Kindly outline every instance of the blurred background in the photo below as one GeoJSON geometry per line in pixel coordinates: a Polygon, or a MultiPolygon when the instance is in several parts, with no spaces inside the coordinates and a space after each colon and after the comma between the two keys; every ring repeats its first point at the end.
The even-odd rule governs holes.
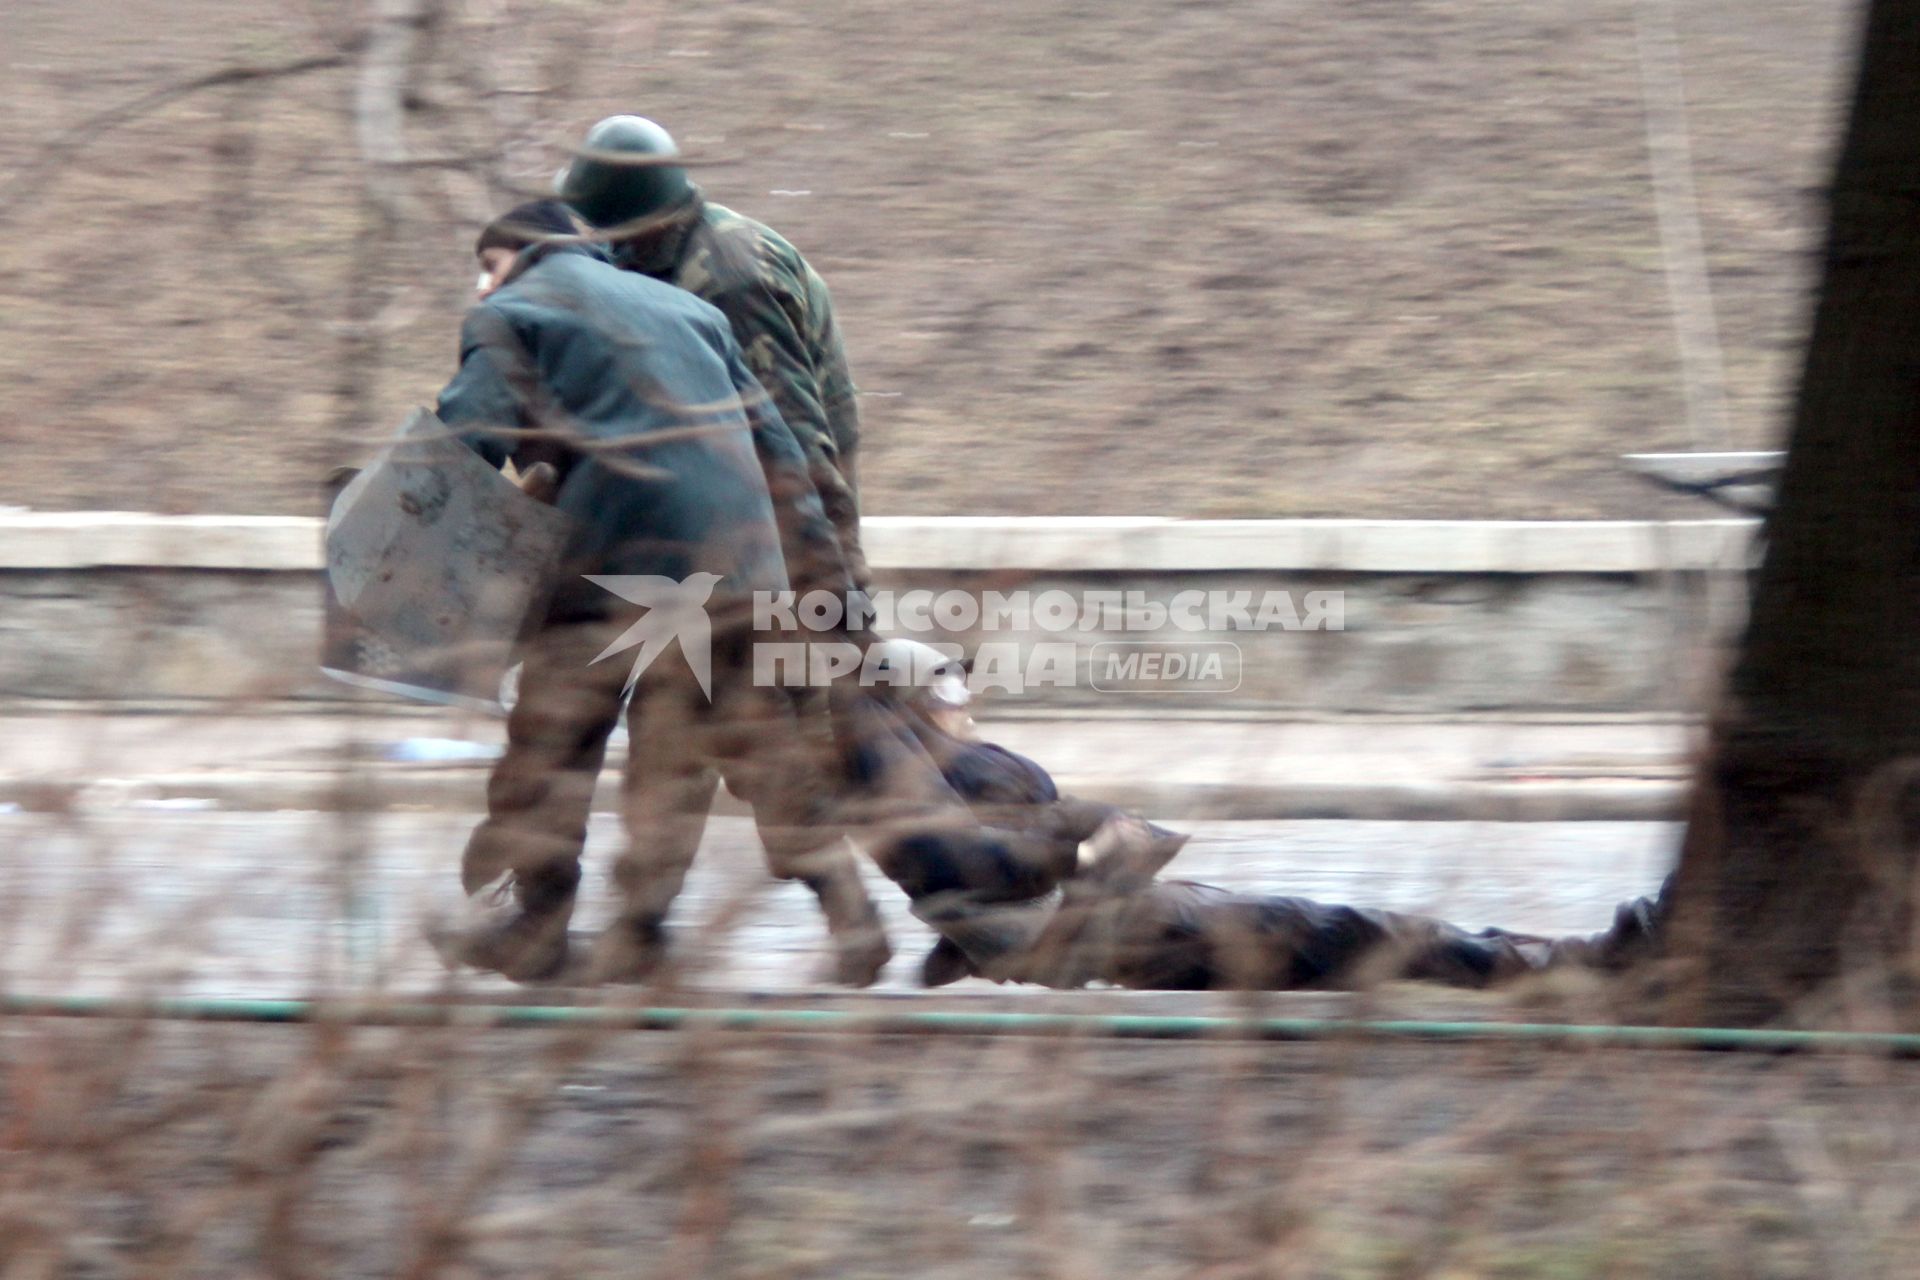
{"type": "Polygon", "coordinates": [[[1164,514],[1194,516],[1632,517],[1690,510],[1620,472],[1621,452],[1774,446],[1805,320],[1819,203],[1849,47],[1849,4],[1706,0],[1116,4],[607,3],[585,0],[266,5],[246,0],[12,0],[0,16],[0,371],[9,454],[0,501],[30,507],[309,513],[324,465],[358,458],[449,376],[478,225],[528,192],[542,192],[587,123],[614,111],[653,115],[676,133],[711,196],[782,230],[829,280],[864,401],[863,503],[870,514],[1164,514]],[[374,30],[411,30],[398,115],[370,128],[360,48],[374,30]],[[1687,371],[1675,339],[1675,309],[1718,328],[1687,371]]]}

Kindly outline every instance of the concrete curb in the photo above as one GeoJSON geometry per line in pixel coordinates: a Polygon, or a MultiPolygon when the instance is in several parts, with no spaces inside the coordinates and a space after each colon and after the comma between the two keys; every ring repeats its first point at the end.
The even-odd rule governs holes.
{"type": "MultiPolygon", "coordinates": [[[[1126,806],[1160,819],[1479,821],[1489,822],[1678,821],[1684,812],[1685,782],[1634,778],[1523,782],[1323,783],[1271,785],[1129,783],[1064,776],[1058,780],[1064,793],[1126,806]]],[[[484,771],[468,767],[397,770],[385,765],[359,777],[314,771],[177,774],[64,782],[0,777],[0,805],[38,813],[131,809],[200,809],[231,812],[298,811],[339,812],[367,808],[478,814],[483,803],[484,771]]],[[[617,812],[618,782],[609,774],[595,792],[595,812],[617,812]]],[[[723,792],[715,812],[745,816],[746,808],[723,792]]]]}
{"type": "MultiPolygon", "coordinates": [[[[876,570],[941,570],[1158,573],[1235,571],[1430,574],[1631,574],[1744,569],[1758,523],[1741,519],[1674,521],[1477,521],[1306,519],[1181,520],[1158,517],[868,517],[861,523],[867,559],[876,570]]],[[[323,567],[322,520],[306,517],[205,515],[165,516],[133,511],[0,514],[0,571],[136,568],[315,573],[323,567]]]]}

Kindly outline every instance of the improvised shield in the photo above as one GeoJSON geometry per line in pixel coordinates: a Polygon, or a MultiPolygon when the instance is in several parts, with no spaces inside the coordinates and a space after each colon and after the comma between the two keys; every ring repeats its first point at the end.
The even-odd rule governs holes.
{"type": "Polygon", "coordinates": [[[544,605],[570,522],[560,511],[534,500],[452,435],[433,413],[419,408],[378,460],[347,483],[334,501],[326,530],[328,617],[322,671],[338,680],[409,697],[501,711],[501,687],[515,642],[532,611],[544,605]]]}

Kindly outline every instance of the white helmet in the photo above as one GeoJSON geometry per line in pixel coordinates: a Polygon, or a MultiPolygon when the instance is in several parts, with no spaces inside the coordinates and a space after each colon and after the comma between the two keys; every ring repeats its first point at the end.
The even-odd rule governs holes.
{"type": "Polygon", "coordinates": [[[966,682],[966,674],[956,646],[945,646],[948,651],[913,639],[895,638],[879,642],[868,654],[868,669],[889,673],[887,683],[919,689],[929,698],[947,707],[963,708],[969,705],[972,696],[966,682]]]}

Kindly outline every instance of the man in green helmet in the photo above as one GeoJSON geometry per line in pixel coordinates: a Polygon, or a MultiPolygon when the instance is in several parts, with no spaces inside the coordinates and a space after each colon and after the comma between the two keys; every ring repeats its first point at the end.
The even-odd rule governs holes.
{"type": "MultiPolygon", "coordinates": [[[[602,120],[589,130],[575,158],[556,180],[557,192],[604,237],[615,265],[682,287],[718,308],[729,321],[751,372],[770,396],[807,457],[812,480],[838,536],[845,570],[862,589],[869,579],[860,543],[856,467],[859,430],[855,394],[826,284],[790,243],[765,225],[709,201],[675,160],[679,149],[663,127],[639,116],[619,115],[602,120]]],[[[832,566],[788,565],[795,590],[827,584],[839,576],[832,566]]]]}

